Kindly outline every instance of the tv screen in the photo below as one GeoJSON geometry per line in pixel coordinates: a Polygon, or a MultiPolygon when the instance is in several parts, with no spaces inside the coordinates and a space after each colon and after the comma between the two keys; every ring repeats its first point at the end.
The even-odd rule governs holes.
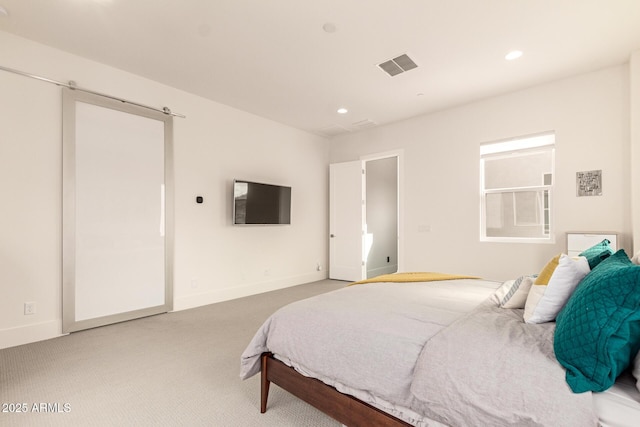
{"type": "Polygon", "coordinates": [[[291,187],[282,186],[239,180],[234,180],[233,221],[234,224],[290,224],[291,198],[291,187]]]}

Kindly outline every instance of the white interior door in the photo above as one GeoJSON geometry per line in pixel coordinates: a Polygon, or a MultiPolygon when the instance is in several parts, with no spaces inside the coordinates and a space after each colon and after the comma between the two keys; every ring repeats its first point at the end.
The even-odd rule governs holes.
{"type": "Polygon", "coordinates": [[[363,258],[363,216],[364,212],[363,199],[363,165],[361,161],[330,164],[330,254],[329,277],[336,280],[355,281],[365,278],[366,268],[363,258]]]}

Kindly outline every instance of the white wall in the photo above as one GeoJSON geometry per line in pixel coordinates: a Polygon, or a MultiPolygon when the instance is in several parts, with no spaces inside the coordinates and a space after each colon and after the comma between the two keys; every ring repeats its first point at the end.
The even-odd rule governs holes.
{"type": "Polygon", "coordinates": [[[640,50],[632,53],[629,63],[630,85],[630,130],[631,152],[630,160],[631,174],[631,191],[632,211],[633,247],[634,253],[640,251],[640,50]]]}
{"type": "MultiPolygon", "coordinates": [[[[327,269],[316,271],[317,262],[326,267],[328,255],[328,143],[325,139],[171,88],[149,80],[4,33],[0,31],[0,65],[62,81],[75,80],[79,86],[153,106],[167,106],[188,118],[174,118],[174,150],[176,191],[175,218],[174,308],[183,309],[325,278],[327,269]],[[231,225],[231,183],[234,177],[292,186],[292,226],[235,227],[231,225]],[[195,204],[196,195],[204,196],[204,204],[195,204]]],[[[61,89],[54,85],[0,71],[0,198],[2,202],[0,229],[0,348],[57,336],[61,333],[61,242],[62,230],[61,89]],[[37,314],[26,316],[22,313],[25,301],[37,302],[37,314]]]]}
{"type": "Polygon", "coordinates": [[[629,112],[629,72],[625,65],[535,87],[525,90],[476,102],[456,108],[353,134],[336,137],[331,142],[331,162],[353,161],[363,155],[403,148],[404,152],[404,227],[400,237],[405,261],[404,270],[437,271],[478,275],[489,279],[504,280],[521,274],[538,272],[550,257],[565,249],[565,231],[616,231],[622,233],[620,246],[630,251],[631,239],[629,112]],[[555,244],[516,244],[479,242],[479,143],[544,131],[556,131],[555,219],[555,244]],[[575,197],[576,171],[603,169],[603,195],[599,197],[575,197]]]}

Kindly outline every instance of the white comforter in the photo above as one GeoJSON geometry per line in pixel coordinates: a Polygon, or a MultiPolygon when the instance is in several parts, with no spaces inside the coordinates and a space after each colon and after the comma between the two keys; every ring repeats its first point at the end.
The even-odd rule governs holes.
{"type": "Polygon", "coordinates": [[[515,426],[548,426],[559,427],[596,426],[598,422],[594,412],[591,393],[573,394],[565,380],[565,370],[556,360],[553,348],[555,323],[527,324],[522,321],[522,310],[501,309],[492,301],[485,301],[481,305],[446,328],[427,342],[417,362],[411,390],[417,401],[419,411],[447,425],[460,426],[515,426]]]}
{"type": "MultiPolygon", "coordinates": [[[[268,351],[274,353],[276,357],[305,375],[317,378],[340,391],[351,395],[417,426],[433,425],[433,414],[424,410],[429,402],[419,400],[424,398],[413,383],[420,370],[429,368],[417,363],[427,343],[440,332],[475,309],[495,291],[499,283],[473,279],[460,279],[438,282],[398,283],[379,283],[352,286],[291,304],[274,313],[258,331],[241,357],[241,379],[249,378],[260,371],[260,354],[268,351]]],[[[467,348],[472,352],[483,352],[484,348],[467,348]]],[[[452,421],[446,415],[439,420],[452,421]]]]}

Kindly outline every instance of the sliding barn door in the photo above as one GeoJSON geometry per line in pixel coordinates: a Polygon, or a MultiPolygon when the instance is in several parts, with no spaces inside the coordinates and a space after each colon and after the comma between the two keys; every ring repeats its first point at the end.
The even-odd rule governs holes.
{"type": "Polygon", "coordinates": [[[172,307],[172,259],[171,248],[172,222],[172,149],[172,119],[168,115],[84,92],[65,89],[63,93],[64,112],[63,143],[63,332],[69,332],[169,311],[172,307]]]}

